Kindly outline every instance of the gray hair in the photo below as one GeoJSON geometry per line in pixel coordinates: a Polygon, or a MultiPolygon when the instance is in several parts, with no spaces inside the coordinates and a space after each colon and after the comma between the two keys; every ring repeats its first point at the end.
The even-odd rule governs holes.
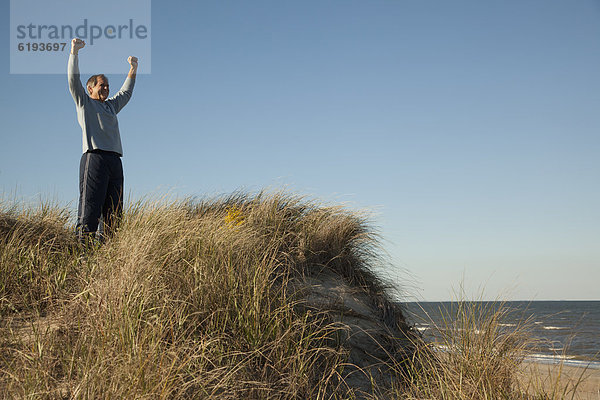
{"type": "Polygon", "coordinates": [[[108,83],[108,80],[104,74],[95,74],[97,75],[92,75],[88,80],[86,86],[87,88],[95,86],[99,77],[101,77],[105,79],[108,83]]]}

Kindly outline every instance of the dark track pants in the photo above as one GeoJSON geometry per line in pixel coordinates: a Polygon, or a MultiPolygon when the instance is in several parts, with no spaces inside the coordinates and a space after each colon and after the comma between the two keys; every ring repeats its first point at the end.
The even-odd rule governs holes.
{"type": "MultiPolygon", "coordinates": [[[[80,178],[79,182],[80,196],[78,210],[77,232],[80,239],[94,235],[98,227],[101,216],[104,225],[102,230],[105,236],[109,233],[115,219],[122,215],[123,195],[123,171],[120,157],[117,153],[95,150],[83,154],[80,163],[80,178]]],[[[103,239],[102,232],[100,238],[103,239]]]]}

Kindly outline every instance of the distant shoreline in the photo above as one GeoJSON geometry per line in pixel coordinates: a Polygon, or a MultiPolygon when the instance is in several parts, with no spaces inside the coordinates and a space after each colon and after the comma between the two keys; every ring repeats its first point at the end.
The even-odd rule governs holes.
{"type": "Polygon", "coordinates": [[[537,355],[532,355],[525,358],[525,363],[532,363],[553,366],[557,367],[561,365],[561,364],[565,367],[586,369],[595,370],[600,370],[600,361],[587,360],[573,359],[568,359],[564,358],[545,355],[535,354],[537,355]]]}
{"type": "MultiPolygon", "coordinates": [[[[489,307],[507,310],[497,325],[505,334],[520,328],[533,341],[529,343],[526,361],[551,365],[561,365],[594,369],[600,369],[600,326],[596,321],[600,320],[600,301],[513,301],[493,302],[481,301],[464,301],[464,304],[479,304],[484,310],[489,307]]],[[[443,329],[461,308],[461,302],[404,303],[408,319],[421,334],[432,342],[436,343],[440,327],[443,329]]],[[[474,326],[478,326],[477,317],[474,317],[474,326]]]]}
{"type": "MultiPolygon", "coordinates": [[[[465,302],[472,303],[500,303],[498,302],[507,303],[522,303],[545,302],[600,302],[600,299],[582,300],[520,300],[511,300],[501,301],[491,299],[493,300],[471,300],[465,302]]],[[[457,303],[457,300],[444,300],[436,301],[433,300],[429,301],[413,301],[399,302],[405,304],[414,304],[437,303],[457,303]]]]}

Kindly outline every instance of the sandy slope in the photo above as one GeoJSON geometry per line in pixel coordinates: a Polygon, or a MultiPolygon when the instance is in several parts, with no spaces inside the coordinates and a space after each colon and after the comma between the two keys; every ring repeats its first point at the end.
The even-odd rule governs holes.
{"type": "Polygon", "coordinates": [[[566,366],[553,365],[534,363],[524,363],[519,378],[521,387],[528,390],[529,393],[534,393],[537,389],[542,388],[549,394],[561,394],[563,398],[567,399],[586,400],[600,400],[600,369],[589,369],[566,366]]]}

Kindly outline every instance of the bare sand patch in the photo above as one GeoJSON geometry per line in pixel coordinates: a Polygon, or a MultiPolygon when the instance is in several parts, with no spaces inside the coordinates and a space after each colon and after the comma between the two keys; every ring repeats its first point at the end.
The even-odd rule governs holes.
{"type": "Polygon", "coordinates": [[[521,388],[531,394],[543,392],[548,394],[552,398],[561,398],[579,400],[600,400],[600,369],[583,368],[563,365],[534,363],[532,362],[524,362],[518,375],[518,381],[521,388]]]}

